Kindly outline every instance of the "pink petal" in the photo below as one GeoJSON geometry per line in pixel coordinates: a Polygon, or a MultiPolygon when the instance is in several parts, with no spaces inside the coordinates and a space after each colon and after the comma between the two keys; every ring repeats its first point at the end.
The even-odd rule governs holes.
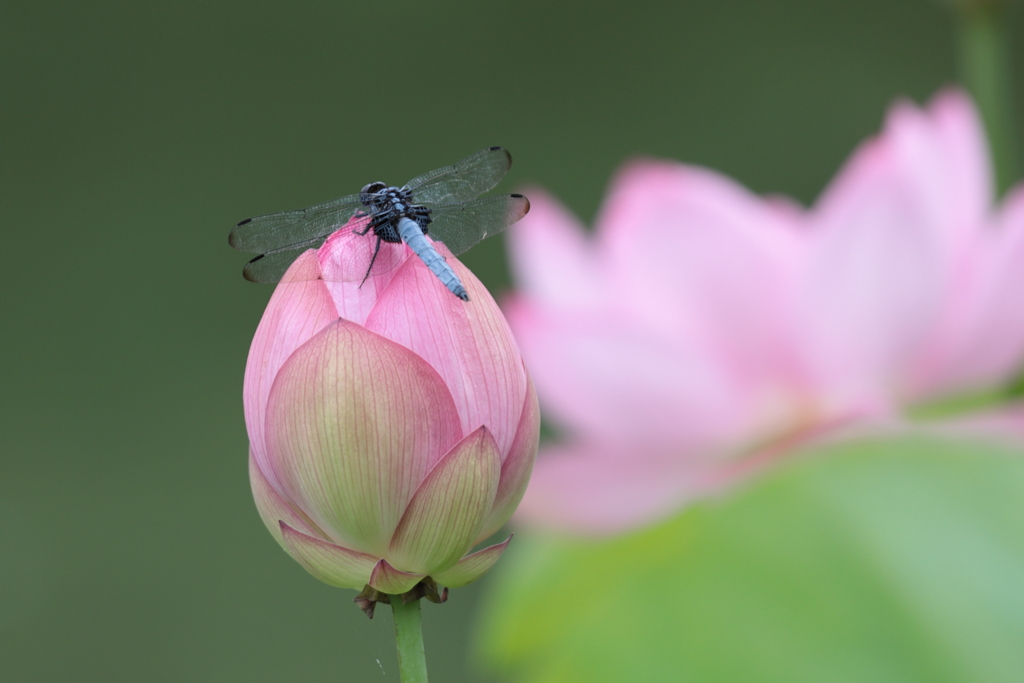
{"type": "Polygon", "coordinates": [[[719,351],[694,339],[678,340],[613,311],[602,317],[532,307],[526,301],[511,300],[505,310],[515,331],[547,414],[571,433],[585,435],[596,442],[673,444],[678,449],[742,437],[754,398],[719,351]]]}
{"type": "Polygon", "coordinates": [[[960,90],[950,89],[936,96],[925,113],[908,104],[895,106],[884,137],[915,176],[921,194],[932,210],[928,220],[937,242],[948,252],[946,281],[941,283],[945,300],[938,326],[931,332],[928,345],[921,348],[903,378],[903,399],[914,400],[962,389],[965,380],[964,365],[950,358],[967,334],[976,313],[978,289],[984,287],[989,264],[985,263],[979,248],[989,241],[993,232],[988,221],[994,196],[991,166],[982,124],[970,98],[960,90]]]}
{"type": "Polygon", "coordinates": [[[504,542],[490,546],[460,559],[455,565],[445,571],[432,574],[432,578],[439,584],[451,588],[456,588],[464,586],[478,579],[496,563],[512,539],[512,534],[504,542]]]}
{"type": "MultiPolygon", "coordinates": [[[[366,322],[366,327],[410,349],[426,361],[440,374],[455,400],[464,434],[484,425],[492,432],[501,452],[507,452],[515,436],[526,390],[526,376],[519,351],[508,325],[490,294],[477,278],[456,259],[448,257],[449,262],[467,289],[471,301],[464,302],[451,294],[418,258],[407,261],[398,271],[366,322]]],[[[443,254],[448,254],[442,245],[436,245],[443,254]]]]}
{"type": "Polygon", "coordinates": [[[806,285],[807,349],[815,358],[816,371],[833,394],[843,397],[889,394],[906,400],[952,382],[942,361],[960,333],[964,291],[971,287],[975,243],[985,229],[992,198],[992,181],[981,122],[969,100],[957,90],[940,94],[926,112],[904,102],[892,108],[883,134],[863,145],[824,194],[814,212],[818,235],[806,285]]]}
{"type": "Polygon", "coordinates": [[[383,593],[391,595],[400,595],[410,590],[424,578],[423,574],[408,573],[397,570],[382,558],[373,569],[372,575],[368,582],[371,587],[383,593]]]}
{"type": "MultiPolygon", "coordinates": [[[[264,472],[269,473],[267,450],[264,441],[266,403],[274,380],[281,366],[296,349],[337,318],[338,314],[322,281],[316,279],[318,268],[316,252],[311,249],[297,258],[276,287],[257,329],[250,350],[245,372],[243,395],[246,424],[253,456],[264,472]]],[[[280,488],[271,473],[270,478],[273,487],[280,488]]]]}
{"type": "Polygon", "coordinates": [[[666,162],[635,162],[620,172],[598,220],[600,246],[607,277],[628,302],[621,304],[635,314],[643,312],[652,326],[669,323],[686,337],[702,335],[748,376],[764,375],[793,362],[785,356],[793,331],[794,286],[805,248],[801,222],[778,202],[766,202],[732,180],[707,169],[666,162]]]}
{"type": "Polygon", "coordinates": [[[378,559],[307,535],[295,530],[282,521],[280,527],[286,550],[314,577],[332,586],[361,589],[369,581],[378,559]]]}
{"type": "Polygon", "coordinates": [[[515,439],[502,464],[500,480],[494,503],[482,530],[474,541],[474,545],[484,540],[493,534],[507,522],[522,498],[530,479],[539,443],[540,415],[539,405],[534,387],[528,376],[528,389],[515,439]]]}
{"type": "Polygon", "coordinates": [[[995,222],[979,234],[971,270],[963,279],[959,314],[950,325],[956,334],[942,366],[936,369],[929,387],[932,391],[958,389],[962,391],[980,388],[1007,381],[1024,362],[1024,307],[1021,303],[1024,290],[1024,184],[1010,191],[995,222]]]}
{"type": "Polygon", "coordinates": [[[461,433],[452,397],[435,371],[409,350],[346,320],[337,320],[295,352],[282,367],[269,397],[267,413],[267,439],[270,470],[281,484],[281,493],[339,542],[351,548],[384,556],[390,537],[423,478],[437,460],[459,440],[461,433]]]}
{"type": "Polygon", "coordinates": [[[457,444],[431,471],[414,496],[393,537],[388,556],[393,564],[417,572],[428,574],[450,568],[464,555],[478,535],[495,499],[501,472],[500,454],[493,438],[485,427],[481,427],[457,444]]]}
{"type": "Polygon", "coordinates": [[[586,306],[591,307],[600,306],[604,301],[602,294],[604,287],[594,248],[578,220],[550,195],[540,188],[528,188],[524,193],[530,198],[531,208],[530,213],[506,233],[510,264],[520,293],[543,300],[547,305],[574,307],[586,306]]]}
{"type": "Polygon", "coordinates": [[[674,513],[695,499],[703,498],[742,481],[806,444],[856,435],[860,430],[902,428],[907,422],[886,415],[849,414],[830,420],[823,420],[802,430],[759,445],[748,442],[742,452],[664,450],[660,452],[641,447],[609,449],[606,444],[580,443],[544,448],[538,458],[529,487],[513,519],[515,523],[587,534],[608,534],[647,524],[674,513]]]}
{"type": "Polygon", "coordinates": [[[938,241],[948,253],[954,253],[988,217],[993,197],[990,166],[981,122],[969,99],[959,91],[951,90],[937,96],[927,111],[905,101],[898,102],[890,110],[883,133],[862,145],[819,200],[817,210],[825,217],[843,222],[863,211],[862,202],[896,207],[917,223],[929,226],[938,241]]]}
{"type": "Polygon", "coordinates": [[[676,511],[685,503],[711,489],[721,480],[713,464],[687,463],[681,459],[642,450],[609,452],[598,446],[577,445],[542,449],[525,495],[513,519],[518,524],[590,534],[613,533],[656,520],[676,511]]]}
{"type": "Polygon", "coordinates": [[[286,523],[290,527],[306,535],[324,540],[330,538],[318,526],[303,513],[292,506],[277,493],[260,470],[250,448],[249,469],[251,486],[255,502],[262,520],[274,537],[286,550],[290,551],[281,534],[281,522],[286,523]]]}
{"type": "Polygon", "coordinates": [[[916,115],[903,108],[892,115],[892,134],[900,133],[900,139],[881,138],[864,145],[819,202],[813,217],[816,224],[807,280],[802,284],[805,351],[822,386],[839,402],[874,401],[881,395],[905,395],[917,362],[922,360],[942,317],[947,296],[956,270],[953,230],[935,224],[944,220],[934,202],[945,186],[944,182],[923,182],[919,174],[942,174],[927,167],[938,162],[923,152],[910,163],[901,147],[925,146],[903,138],[921,136],[916,115]]]}
{"type": "Polygon", "coordinates": [[[377,241],[372,237],[349,234],[350,224],[332,234],[318,252],[318,259],[329,291],[339,316],[362,325],[405,260],[415,258],[405,245],[381,244],[380,261],[365,280],[352,267],[353,262],[369,264],[377,241]]]}
{"type": "Polygon", "coordinates": [[[976,227],[981,219],[988,217],[995,198],[992,166],[988,143],[979,113],[968,95],[960,89],[951,88],[941,92],[932,99],[928,109],[934,123],[936,134],[945,153],[945,169],[951,175],[947,185],[948,193],[944,198],[949,202],[952,222],[960,225],[962,230],[976,227]]]}

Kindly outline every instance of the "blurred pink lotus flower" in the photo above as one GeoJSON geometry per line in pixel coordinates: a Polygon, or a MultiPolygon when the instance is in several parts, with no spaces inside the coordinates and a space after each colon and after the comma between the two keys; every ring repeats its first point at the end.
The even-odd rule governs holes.
{"type": "Polygon", "coordinates": [[[371,613],[376,594],[401,594],[418,589],[437,599],[437,584],[454,588],[475,580],[496,561],[509,541],[466,555],[467,551],[499,529],[511,515],[525,490],[538,446],[539,416],[535,393],[507,324],[490,294],[460,262],[448,257],[472,297],[468,304],[451,295],[418,258],[408,258],[397,268],[359,283],[318,280],[339,261],[341,243],[330,238],[318,251],[309,250],[297,259],[276,288],[253,339],[245,374],[244,407],[250,442],[250,475],[255,501],[265,524],[284,549],[315,577],[331,585],[361,589],[372,598],[360,604],[371,613]]]}
{"type": "Polygon", "coordinates": [[[505,307],[548,413],[565,438],[542,453],[517,520],[575,531],[612,532],[656,519],[785,451],[787,441],[860,420],[899,418],[907,406],[1008,381],[1024,356],[1024,189],[1018,187],[995,208],[990,163],[979,116],[967,96],[953,89],[938,95],[925,110],[903,101],[890,110],[883,134],[862,144],[811,209],[788,200],[759,197],[711,170],[669,162],[639,161],[626,166],[613,183],[591,238],[568,212],[543,191],[531,190],[532,211],[509,236],[513,272],[520,288],[505,307]]]}

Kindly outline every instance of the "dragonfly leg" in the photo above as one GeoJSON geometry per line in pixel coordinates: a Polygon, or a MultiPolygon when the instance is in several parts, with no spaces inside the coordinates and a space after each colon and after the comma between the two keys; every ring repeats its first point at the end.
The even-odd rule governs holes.
{"type": "Polygon", "coordinates": [[[371,271],[378,255],[381,244],[383,240],[378,236],[373,256],[370,263],[366,273],[360,284],[360,289],[362,286],[368,278],[371,271]]]}
{"type": "MultiPolygon", "coordinates": [[[[372,221],[368,221],[365,227],[362,231],[357,230],[353,230],[353,234],[360,235],[366,235],[372,227],[372,221]]],[[[354,219],[358,219],[367,217],[370,215],[358,210],[358,212],[352,216],[354,219]]]]}

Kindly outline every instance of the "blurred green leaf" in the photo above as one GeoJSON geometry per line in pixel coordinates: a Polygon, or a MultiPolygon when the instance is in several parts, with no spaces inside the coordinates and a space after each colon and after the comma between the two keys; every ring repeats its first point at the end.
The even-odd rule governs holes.
{"type": "Polygon", "coordinates": [[[480,651],[487,665],[529,682],[680,681],[880,682],[891,681],[1020,681],[1024,659],[1024,453],[990,442],[949,441],[918,435],[870,439],[818,448],[719,500],[704,503],[656,527],[609,540],[539,539],[534,532],[517,535],[518,546],[503,561],[486,606],[480,651]]]}

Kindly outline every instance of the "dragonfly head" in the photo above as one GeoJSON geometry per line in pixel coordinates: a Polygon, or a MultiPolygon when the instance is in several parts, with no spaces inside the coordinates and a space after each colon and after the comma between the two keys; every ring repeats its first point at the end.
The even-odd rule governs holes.
{"type": "Polygon", "coordinates": [[[366,184],[360,192],[360,200],[365,206],[370,206],[376,194],[388,187],[385,183],[379,181],[366,184]]]}

